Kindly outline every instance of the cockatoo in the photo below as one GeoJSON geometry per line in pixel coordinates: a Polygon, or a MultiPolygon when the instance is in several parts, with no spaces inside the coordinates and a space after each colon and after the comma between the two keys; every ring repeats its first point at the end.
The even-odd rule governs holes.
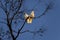
{"type": "Polygon", "coordinates": [[[24,14],[25,19],[27,19],[26,21],[27,23],[32,23],[32,21],[35,15],[34,15],[34,11],[31,12],[31,14],[29,15],[27,13],[24,14]],[[27,18],[28,18],[28,19],[27,18]]]}

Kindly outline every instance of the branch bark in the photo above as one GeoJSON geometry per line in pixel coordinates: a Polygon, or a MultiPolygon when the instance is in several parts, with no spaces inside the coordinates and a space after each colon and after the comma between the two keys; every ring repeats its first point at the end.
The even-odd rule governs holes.
{"type": "Polygon", "coordinates": [[[24,22],[20,29],[19,29],[15,38],[15,39],[19,36],[20,32],[23,28],[26,22],[26,21],[28,18],[24,21],[24,22]]]}
{"type": "Polygon", "coordinates": [[[17,10],[14,14],[11,20],[11,24],[16,14],[18,14],[19,11],[22,5],[22,1],[24,0],[19,0],[19,7],[18,5],[17,10]]]}
{"type": "Polygon", "coordinates": [[[49,9],[51,3],[50,2],[48,6],[47,4],[47,6],[43,13],[40,15],[36,17],[34,17],[34,19],[39,18],[40,18],[46,14],[46,13],[49,9]]]}

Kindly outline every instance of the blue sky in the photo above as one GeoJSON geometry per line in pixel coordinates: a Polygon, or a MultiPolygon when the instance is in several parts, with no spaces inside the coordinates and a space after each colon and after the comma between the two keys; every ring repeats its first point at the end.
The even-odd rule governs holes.
{"type": "Polygon", "coordinates": [[[43,40],[60,40],[60,30],[59,32],[60,28],[60,13],[59,15],[60,11],[60,1],[59,3],[60,0],[55,0],[55,4],[53,9],[49,11],[47,15],[46,14],[48,28],[47,32],[44,38],[46,38],[43,40]]]}
{"type": "MultiPolygon", "coordinates": [[[[40,28],[40,26],[44,25],[43,26],[48,26],[46,27],[47,28],[47,31],[43,34],[45,36],[41,37],[41,40],[60,40],[60,14],[59,13],[60,13],[60,0],[55,0],[53,1],[55,4],[54,4],[54,7],[47,12],[46,12],[48,14],[44,15],[44,16],[38,19],[34,19],[32,24],[28,24],[26,23],[25,27],[23,28],[23,30],[26,30],[29,29],[29,30],[38,30],[40,28]]],[[[49,2],[48,1],[50,1],[50,0],[48,0],[48,1],[46,0],[46,1],[42,0],[40,4],[38,1],[34,0],[31,1],[31,0],[26,0],[25,3],[24,3],[25,5],[24,4],[22,8],[29,10],[29,9],[32,9],[36,3],[37,4],[36,6],[36,8],[34,8],[34,11],[35,11],[35,16],[41,15],[43,12],[46,6],[44,5],[46,3],[48,4],[49,2]],[[37,2],[38,2],[38,5],[37,2]],[[43,1],[45,1],[43,2],[43,1]]],[[[34,36],[31,33],[25,33],[20,35],[19,37],[17,38],[17,40],[20,40],[21,39],[21,40],[40,40],[40,37],[38,35],[35,36],[35,39],[34,36]],[[33,38],[34,38],[34,39],[33,38]]],[[[2,17],[5,17],[4,13],[2,9],[0,9],[0,20],[2,17]]],[[[6,25],[3,25],[3,26],[5,26],[4,28],[5,28],[5,31],[7,29],[6,25]]],[[[27,13],[30,13],[31,11],[28,12],[28,11],[25,10],[27,13]]],[[[2,24],[0,24],[2,26],[2,24]]]]}

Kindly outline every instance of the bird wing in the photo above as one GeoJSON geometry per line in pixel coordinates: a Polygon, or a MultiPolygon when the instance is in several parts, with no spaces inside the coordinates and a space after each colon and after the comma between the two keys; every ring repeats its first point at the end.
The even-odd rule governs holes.
{"type": "Polygon", "coordinates": [[[24,15],[25,19],[29,16],[26,12],[24,15]]]}
{"type": "Polygon", "coordinates": [[[32,17],[34,17],[34,11],[32,11],[30,15],[32,17]]]}

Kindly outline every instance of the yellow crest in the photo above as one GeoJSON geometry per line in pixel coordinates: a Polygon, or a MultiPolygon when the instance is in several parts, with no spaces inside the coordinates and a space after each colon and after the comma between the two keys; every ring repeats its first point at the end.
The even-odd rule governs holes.
{"type": "Polygon", "coordinates": [[[29,16],[26,12],[24,16],[25,18],[25,20],[28,16],[27,23],[32,23],[32,21],[34,17],[34,12],[33,10],[29,16]]]}

